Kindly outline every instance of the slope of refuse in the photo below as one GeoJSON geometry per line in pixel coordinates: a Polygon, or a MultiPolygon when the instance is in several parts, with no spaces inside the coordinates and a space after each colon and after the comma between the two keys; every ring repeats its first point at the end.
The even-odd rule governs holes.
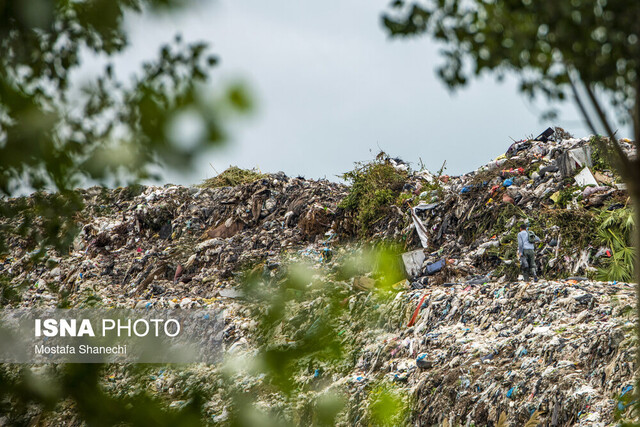
{"type": "MultiPolygon", "coordinates": [[[[382,157],[378,160],[402,173],[403,184],[388,193],[394,197],[379,210],[380,217],[363,230],[354,209],[342,203],[352,190],[350,185],[288,177],[283,174],[261,174],[258,180],[233,186],[208,188],[175,186],[79,190],[87,206],[78,219],[81,229],[67,255],[50,251],[34,262],[31,244],[16,235],[6,238],[11,253],[0,259],[0,274],[10,283],[2,292],[2,307],[40,307],[221,308],[225,310],[225,350],[251,352],[255,325],[237,283],[251,270],[275,278],[293,255],[320,265],[334,265],[339,254],[357,250],[364,242],[387,240],[401,244],[407,280],[394,285],[392,298],[374,306],[385,320],[372,329],[345,336],[358,343],[351,367],[328,372],[329,386],[344,390],[350,397],[350,408],[340,421],[346,425],[368,425],[367,397],[376,383],[386,380],[412,397],[410,423],[429,426],[447,420],[453,425],[494,425],[503,411],[513,425],[522,425],[538,410],[544,425],[610,425],[620,399],[633,383],[633,352],[634,288],[623,281],[595,280],[616,258],[616,249],[596,233],[603,216],[631,211],[625,187],[603,161],[592,138],[547,138],[514,142],[505,154],[474,172],[457,176],[410,170],[403,161],[382,157]],[[525,220],[543,240],[538,251],[540,282],[519,282],[515,234],[525,220]]],[[[369,302],[379,279],[369,272],[342,281],[350,316],[357,320],[359,303],[369,302]]],[[[215,396],[206,408],[214,423],[227,420],[223,397],[215,396]]],[[[50,426],[73,418],[63,410],[49,421],[50,426]]],[[[169,389],[160,377],[154,379],[159,394],[169,389]]],[[[622,140],[623,149],[634,156],[635,144],[622,140]]],[[[264,405],[277,405],[276,398],[264,396],[264,405]]]]}
{"type": "MultiPolygon", "coordinates": [[[[615,257],[612,248],[600,239],[598,228],[608,215],[631,214],[629,198],[623,183],[603,160],[604,156],[592,138],[569,138],[558,142],[525,140],[513,143],[504,155],[475,171],[461,176],[435,175],[426,170],[411,174],[398,198],[405,201],[404,209],[389,209],[387,216],[371,232],[375,237],[405,239],[407,248],[424,246],[425,254],[419,258],[425,265],[446,259],[447,273],[430,277],[431,282],[440,284],[471,276],[485,276],[511,281],[518,277],[516,234],[520,224],[525,222],[544,241],[537,252],[539,273],[546,278],[564,278],[572,276],[594,277],[598,269],[608,264],[607,258],[615,257]],[[423,225],[423,243],[406,208],[407,199],[414,208],[416,220],[423,225]],[[404,228],[387,226],[389,224],[404,224],[404,228]]],[[[635,144],[621,141],[622,148],[631,156],[635,156],[635,144]]]]}
{"type": "Polygon", "coordinates": [[[633,385],[634,359],[633,317],[634,291],[631,285],[602,282],[542,281],[476,285],[463,284],[398,294],[395,308],[404,314],[394,328],[379,333],[363,350],[352,379],[350,392],[355,395],[378,375],[382,374],[409,389],[415,398],[414,421],[417,425],[435,425],[447,419],[454,425],[490,425],[496,423],[501,413],[507,414],[511,425],[524,425],[535,411],[541,411],[545,425],[609,425],[620,396],[633,385]],[[422,309],[415,326],[407,327],[410,317],[424,296],[422,309]]]}
{"type": "Polygon", "coordinates": [[[34,268],[24,242],[17,238],[10,239],[13,251],[3,261],[1,273],[10,275],[13,283],[28,286],[17,306],[29,306],[35,303],[81,307],[95,305],[135,306],[150,301],[163,305],[174,306],[176,299],[215,297],[233,284],[234,275],[260,261],[276,267],[280,259],[280,254],[290,248],[297,248],[312,242],[328,228],[339,201],[347,191],[345,186],[325,181],[314,182],[274,175],[268,178],[240,186],[209,189],[174,186],[140,188],[141,193],[134,196],[129,189],[106,190],[97,187],[81,191],[87,206],[84,212],[84,224],[67,257],[49,253],[34,268]]]}

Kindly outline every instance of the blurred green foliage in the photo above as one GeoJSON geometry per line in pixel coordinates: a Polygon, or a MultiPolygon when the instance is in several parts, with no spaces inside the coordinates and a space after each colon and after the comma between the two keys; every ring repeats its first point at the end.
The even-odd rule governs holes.
{"type": "Polygon", "coordinates": [[[592,0],[572,1],[538,0],[534,1],[510,0],[485,1],[481,0],[395,0],[382,19],[386,29],[393,37],[427,35],[441,45],[444,62],[437,70],[439,76],[452,90],[465,85],[471,77],[491,73],[501,79],[510,72],[520,81],[520,91],[531,97],[542,94],[554,100],[565,100],[574,96],[569,80],[579,81],[589,86],[596,85],[600,92],[617,110],[621,119],[630,121],[635,114],[640,50],[637,24],[640,19],[640,4],[623,0],[592,0]]]}
{"type": "Polygon", "coordinates": [[[388,382],[383,381],[372,387],[369,398],[369,408],[372,424],[378,426],[387,426],[391,427],[401,425],[410,425],[411,404],[411,400],[406,391],[388,382]]]}
{"type": "MultiPolygon", "coordinates": [[[[224,123],[230,112],[244,112],[251,108],[251,103],[242,85],[233,85],[214,93],[207,83],[209,72],[218,62],[204,42],[184,43],[179,35],[162,47],[157,58],[142,64],[141,70],[127,82],[119,79],[111,63],[95,78],[80,86],[70,76],[81,64],[81,54],[89,50],[99,58],[108,59],[127,48],[127,37],[123,23],[126,15],[137,13],[169,12],[189,2],[176,0],[82,0],[78,1],[9,0],[0,2],[0,195],[4,198],[20,193],[41,192],[57,192],[55,196],[40,195],[35,206],[26,206],[24,201],[0,204],[0,215],[11,220],[0,225],[3,238],[10,232],[17,232],[42,249],[52,246],[64,254],[75,232],[74,214],[82,209],[82,202],[72,189],[87,183],[117,185],[154,177],[150,165],[188,170],[197,155],[207,147],[221,143],[226,137],[224,123]],[[182,141],[179,128],[185,117],[195,119],[202,131],[194,140],[182,141]]],[[[0,242],[0,252],[6,243],[4,238],[0,242]]]]}
{"type": "Polygon", "coordinates": [[[29,285],[23,282],[17,285],[11,284],[11,278],[7,275],[2,274],[0,277],[0,307],[3,307],[7,305],[12,303],[22,301],[21,292],[29,285]]]}
{"type": "MultiPolygon", "coordinates": [[[[336,374],[344,375],[352,371],[367,332],[394,321],[400,323],[397,313],[392,314],[386,311],[396,294],[398,283],[404,276],[399,260],[398,247],[386,244],[379,244],[357,251],[340,255],[337,262],[325,265],[299,260],[281,268],[275,273],[265,266],[259,266],[247,274],[242,287],[252,317],[257,323],[253,337],[258,350],[250,360],[236,361],[229,375],[232,379],[242,370],[247,368],[262,379],[263,388],[251,391],[264,397],[274,393],[286,401],[285,413],[267,413],[256,406],[256,402],[241,398],[237,394],[230,401],[235,419],[230,425],[246,425],[246,414],[260,413],[261,425],[335,425],[337,421],[365,416],[367,402],[348,401],[345,388],[332,384],[336,374]],[[370,291],[357,291],[353,286],[353,280],[365,275],[375,283],[370,291]]],[[[402,407],[395,412],[403,411],[402,416],[409,416],[409,407],[402,407]]],[[[364,382],[368,395],[376,388],[364,382]]],[[[373,400],[377,402],[382,396],[374,395],[373,400]]]]}
{"type": "Polygon", "coordinates": [[[283,426],[306,425],[330,426],[338,424],[401,425],[411,417],[411,398],[385,379],[385,373],[373,372],[344,382],[335,379],[351,375],[372,332],[391,330],[406,322],[407,313],[399,308],[396,294],[406,286],[397,246],[379,242],[359,249],[334,247],[335,254],[332,260],[311,259],[292,252],[288,261],[276,267],[258,264],[237,279],[243,295],[238,313],[252,324],[236,345],[228,347],[223,359],[218,365],[148,365],[134,364],[116,365],[80,364],[35,366],[0,364],[0,420],[12,425],[28,425],[37,419],[45,425],[71,419],[89,425],[178,425],[283,426]],[[370,290],[358,290],[354,285],[355,279],[368,277],[373,284],[370,290]],[[160,374],[164,376],[163,385],[155,387],[160,374]],[[353,386],[361,390],[354,394],[353,386]]]}
{"type": "Polygon", "coordinates": [[[60,403],[66,400],[72,401],[78,418],[93,426],[133,425],[138,426],[150,425],[165,426],[197,426],[202,425],[200,412],[202,403],[201,396],[196,390],[191,395],[191,400],[180,410],[168,410],[161,401],[144,392],[129,391],[117,394],[105,392],[101,383],[105,373],[105,366],[98,364],[68,364],[66,365],[48,365],[48,373],[35,375],[27,365],[16,369],[13,365],[0,365],[0,411],[8,425],[29,425],[34,420],[59,408],[60,403]]]}

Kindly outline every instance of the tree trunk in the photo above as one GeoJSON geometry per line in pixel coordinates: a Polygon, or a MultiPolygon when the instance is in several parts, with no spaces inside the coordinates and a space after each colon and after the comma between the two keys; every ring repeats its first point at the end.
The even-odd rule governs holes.
{"type": "MultiPolygon", "coordinates": [[[[631,113],[634,126],[634,133],[636,148],[636,156],[633,160],[626,155],[618,143],[618,139],[606,115],[591,86],[588,82],[583,82],[588,97],[609,137],[608,143],[610,148],[614,166],[620,174],[627,186],[627,191],[631,198],[635,221],[633,233],[633,245],[636,254],[635,261],[636,303],[636,353],[634,370],[635,374],[635,383],[634,394],[640,411],[640,157],[638,153],[638,143],[640,143],[640,80],[636,86],[635,102],[631,113]]],[[[581,107],[581,111],[589,125],[593,128],[593,123],[591,122],[585,109],[581,107]]],[[[574,94],[577,102],[581,102],[578,93],[574,87],[574,94]]]]}
{"type": "Polygon", "coordinates": [[[636,337],[637,341],[636,346],[635,370],[636,374],[636,382],[634,392],[636,399],[640,394],[640,294],[640,152],[638,146],[640,142],[640,81],[636,85],[636,90],[634,108],[633,114],[634,128],[633,127],[636,149],[636,159],[631,162],[631,178],[625,180],[628,187],[628,192],[631,196],[635,219],[632,244],[635,249],[635,270],[636,292],[636,317],[636,337]]]}
{"type": "MultiPolygon", "coordinates": [[[[635,364],[634,368],[636,373],[635,383],[635,390],[636,400],[640,394],[640,371],[638,370],[640,367],[640,182],[637,182],[628,190],[632,200],[632,208],[634,211],[634,217],[635,221],[633,233],[633,240],[632,244],[635,249],[635,268],[636,296],[636,351],[635,364]]],[[[631,182],[627,182],[627,185],[632,184],[631,182]]]]}

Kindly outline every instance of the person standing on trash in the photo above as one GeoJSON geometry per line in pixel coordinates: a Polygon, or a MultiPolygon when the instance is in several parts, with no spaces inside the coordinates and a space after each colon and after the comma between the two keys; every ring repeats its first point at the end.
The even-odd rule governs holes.
{"type": "Polygon", "coordinates": [[[536,283],[538,281],[536,268],[535,255],[535,244],[542,240],[532,231],[527,230],[526,224],[520,224],[520,231],[517,236],[518,240],[518,256],[519,258],[523,276],[525,281],[528,281],[531,275],[536,283]]]}

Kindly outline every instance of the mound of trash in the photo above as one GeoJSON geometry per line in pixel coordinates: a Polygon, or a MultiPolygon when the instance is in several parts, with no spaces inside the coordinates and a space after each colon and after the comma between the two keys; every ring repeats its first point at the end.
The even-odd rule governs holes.
{"type": "MultiPolygon", "coordinates": [[[[548,278],[566,278],[572,276],[629,281],[632,277],[631,264],[627,258],[625,274],[611,274],[612,267],[624,252],[630,252],[630,234],[633,217],[625,185],[607,164],[598,140],[592,137],[580,139],[568,138],[558,142],[547,140],[526,140],[513,143],[505,154],[475,171],[461,176],[436,175],[426,170],[411,173],[398,196],[397,208],[388,210],[384,219],[372,227],[371,236],[406,241],[406,248],[423,247],[404,258],[414,277],[445,271],[429,278],[431,283],[440,284],[471,276],[485,277],[492,280],[516,280],[518,275],[516,234],[523,223],[544,240],[537,253],[539,274],[548,278]]],[[[628,155],[635,156],[635,143],[621,141],[622,148],[628,155]]]]}
{"type": "MultiPolygon", "coordinates": [[[[625,186],[608,165],[597,138],[574,139],[553,130],[535,138],[513,143],[502,156],[473,172],[459,176],[412,170],[407,163],[381,154],[371,165],[361,166],[345,177],[351,185],[270,174],[246,173],[234,168],[232,177],[214,180],[200,187],[176,186],[78,190],[87,206],[78,220],[81,229],[68,253],[48,252],[35,258],[34,244],[16,235],[7,236],[9,254],[0,259],[3,308],[104,307],[192,309],[202,307],[221,308],[225,313],[224,345],[227,352],[251,352],[256,343],[256,322],[237,283],[253,273],[279,280],[291,257],[338,270],[338,259],[368,242],[392,241],[403,249],[396,261],[407,278],[384,290],[393,297],[371,303],[379,281],[375,273],[364,271],[339,279],[348,317],[358,320],[360,306],[369,304],[384,315],[374,328],[362,330],[342,319],[346,339],[352,340],[351,362],[337,369],[326,368],[323,387],[338,388],[349,395],[349,408],[340,422],[353,426],[372,422],[369,399],[383,379],[410,397],[410,422],[416,425],[442,424],[495,425],[503,412],[514,425],[524,424],[535,414],[546,425],[605,425],[626,408],[621,400],[633,384],[633,300],[630,232],[633,221],[625,186]],[[539,283],[519,281],[516,233],[523,222],[543,239],[537,251],[539,283]]],[[[229,414],[220,390],[212,390],[207,412],[215,422],[227,422],[229,414]]],[[[264,406],[279,406],[285,400],[264,394],[264,406]]],[[[68,419],[63,411],[41,422],[55,424],[68,419]]],[[[635,144],[627,140],[619,142],[624,151],[635,156],[635,144]]],[[[321,374],[317,368],[305,386],[321,374]]],[[[301,320],[298,327],[317,327],[301,320]]],[[[170,387],[158,386],[158,394],[170,387]]]]}
{"type": "Polygon", "coordinates": [[[124,305],[159,297],[164,300],[189,297],[216,297],[223,288],[233,285],[233,276],[261,260],[277,267],[281,252],[313,242],[329,228],[336,214],[337,205],[347,192],[346,186],[325,181],[308,181],[296,178],[292,179],[281,174],[236,187],[204,188],[173,186],[140,188],[136,196],[126,189],[108,190],[96,187],[80,191],[86,205],[83,225],[67,256],[48,252],[34,267],[31,253],[25,249],[27,243],[17,237],[10,238],[11,254],[3,259],[0,274],[10,275],[13,285],[25,284],[28,288],[18,304],[24,306],[43,300],[53,304],[60,304],[59,295],[68,295],[64,303],[74,307],[83,307],[87,298],[94,303],[124,305]]]}
{"type": "Polygon", "coordinates": [[[543,415],[539,419],[546,425],[609,425],[616,410],[624,412],[620,397],[633,388],[635,344],[634,332],[634,288],[630,285],[583,281],[544,281],[536,283],[519,282],[515,283],[456,284],[448,287],[438,286],[421,291],[413,291],[399,294],[394,309],[405,314],[395,326],[379,332],[363,350],[350,380],[350,394],[356,395],[379,375],[384,374],[390,380],[409,389],[415,400],[413,421],[418,425],[438,425],[446,419],[453,425],[489,425],[497,423],[501,412],[507,414],[511,425],[524,425],[537,410],[543,415]],[[415,312],[417,321],[408,327],[415,312]]]}

